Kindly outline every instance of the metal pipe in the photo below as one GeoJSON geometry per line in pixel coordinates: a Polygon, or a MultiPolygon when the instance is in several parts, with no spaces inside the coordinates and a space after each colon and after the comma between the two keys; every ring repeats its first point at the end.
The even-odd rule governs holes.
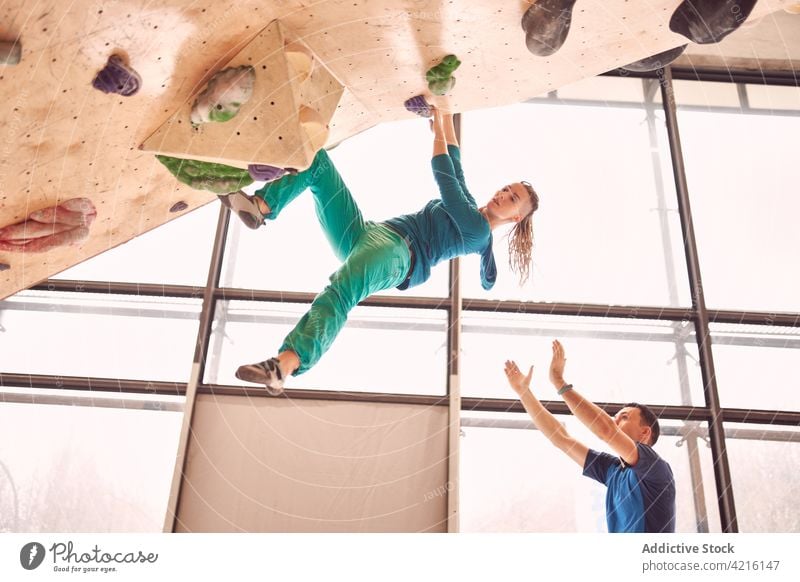
{"type": "MultiPolygon", "coordinates": [[[[555,315],[575,315],[593,317],[622,317],[632,319],[676,320],[691,320],[694,314],[691,308],[664,308],[640,306],[614,306],[595,304],[509,301],[465,298],[463,302],[463,310],[508,313],[537,313],[555,315]]],[[[68,280],[49,280],[30,289],[37,291],[49,291],[182,298],[203,299],[204,288],[188,286],[120,283],[68,280]]],[[[716,323],[728,323],[785,327],[800,327],[800,313],[720,310],[708,310],[709,320],[716,323]]],[[[214,292],[215,299],[251,301],[273,301],[293,303],[311,303],[317,294],[310,292],[294,292],[221,288],[214,292]]],[[[408,308],[449,309],[450,298],[391,296],[372,296],[358,305],[367,306],[408,308]]],[[[2,309],[14,309],[14,302],[5,300],[2,309]]]]}
{"type": "Polygon", "coordinates": [[[219,284],[224,252],[225,241],[230,219],[230,211],[221,204],[207,281],[203,297],[203,303],[189,383],[186,388],[186,397],[183,420],[164,525],[164,532],[174,532],[177,521],[177,515],[188,456],[189,438],[191,433],[194,408],[198,386],[203,380],[208,342],[210,336],[216,302],[215,291],[219,284]]]}
{"type": "Polygon", "coordinates": [[[678,200],[679,212],[684,240],[684,246],[695,315],[695,325],[705,397],[711,416],[709,423],[712,454],[722,527],[724,533],[736,533],[738,529],[730,472],[726,450],[723,417],[720,405],[711,346],[711,337],[709,329],[709,318],[704,299],[696,241],[692,219],[687,182],[679,134],[671,71],[669,67],[661,70],[661,91],[664,108],[678,200]]]}
{"type": "MultiPolygon", "coordinates": [[[[138,393],[156,396],[185,396],[186,384],[178,383],[62,376],[2,373],[0,377],[0,386],[9,388],[78,390],[91,393],[138,393]]],[[[406,404],[447,405],[448,395],[425,395],[364,392],[335,391],[319,389],[289,389],[285,391],[290,398],[364,402],[384,402],[406,404]]],[[[780,425],[800,427],[800,411],[724,408],[726,422],[734,423],[780,425]]],[[[519,401],[509,399],[462,397],[461,411],[511,412],[525,412],[519,401]]],[[[711,412],[702,407],[647,404],[659,417],[664,419],[708,421],[711,417],[711,412]]],[[[262,388],[199,383],[198,393],[251,397],[269,397],[262,388]]],[[[563,401],[546,402],[549,410],[555,414],[571,414],[563,401]]],[[[623,403],[598,403],[608,412],[616,412],[623,403]]],[[[4,398],[0,390],[0,401],[4,398]]]]}
{"type": "MultiPolygon", "coordinates": [[[[679,80],[754,84],[780,86],[800,86],[800,78],[796,71],[789,70],[779,71],[736,69],[725,67],[709,67],[671,66],[671,78],[679,80]]],[[[631,72],[626,70],[614,69],[598,76],[626,77],[635,78],[659,78],[659,71],[641,72],[631,72]]]]}
{"type": "MultiPolygon", "coordinates": [[[[448,449],[447,528],[448,533],[458,533],[460,528],[459,512],[460,494],[460,445],[461,399],[460,350],[462,306],[462,295],[460,281],[460,258],[456,257],[449,262],[449,290],[450,304],[448,312],[448,328],[447,337],[448,356],[447,367],[448,421],[448,449]]],[[[457,142],[461,145],[461,113],[454,115],[454,126],[457,142]]]]}

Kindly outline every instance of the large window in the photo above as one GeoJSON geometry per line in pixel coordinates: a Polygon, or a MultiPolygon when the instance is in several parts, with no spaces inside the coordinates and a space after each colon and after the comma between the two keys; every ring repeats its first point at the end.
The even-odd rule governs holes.
{"type": "Polygon", "coordinates": [[[638,399],[643,401],[677,405],[702,404],[702,381],[697,364],[697,349],[691,324],[686,322],[661,322],[615,318],[566,317],[501,313],[490,314],[466,312],[462,321],[463,343],[463,369],[462,392],[465,396],[503,398],[514,396],[506,382],[502,366],[507,359],[513,359],[525,370],[534,364],[534,382],[543,399],[556,399],[555,391],[547,380],[552,351],[552,339],[559,339],[564,346],[568,360],[566,378],[594,401],[625,402],[638,399]]]}
{"type": "MultiPolygon", "coordinates": [[[[705,107],[680,107],[679,116],[681,135],[707,303],[712,308],[800,312],[800,280],[797,267],[797,254],[800,247],[800,230],[796,226],[796,218],[800,212],[800,199],[798,195],[796,153],[800,128],[800,105],[793,110],[750,108],[744,114],[740,108],[716,109],[714,99],[705,107]]],[[[684,85],[676,88],[676,100],[680,106],[687,91],[684,85]]]]}
{"type": "Polygon", "coordinates": [[[182,416],[183,398],[107,393],[82,394],[75,391],[4,387],[0,393],[0,532],[159,532],[163,526],[182,416]]]}
{"type": "Polygon", "coordinates": [[[530,282],[520,290],[515,275],[509,271],[504,229],[495,231],[495,251],[499,270],[497,286],[488,293],[480,288],[477,257],[467,257],[464,261],[464,296],[473,297],[612,304],[677,306],[690,304],[682,244],[671,170],[664,161],[665,137],[663,114],[651,106],[618,106],[595,102],[580,106],[567,106],[547,101],[468,113],[464,117],[465,146],[464,163],[466,178],[479,204],[483,204],[499,189],[509,182],[529,180],[540,197],[540,210],[533,216],[534,266],[530,282]]]}
{"type": "MultiPolygon", "coordinates": [[[[446,315],[443,311],[368,307],[358,307],[351,312],[346,325],[329,350],[312,369],[290,381],[292,387],[348,391],[372,391],[415,394],[443,395],[446,391],[446,315]]],[[[235,301],[218,303],[206,380],[212,384],[244,384],[233,376],[238,365],[264,360],[277,351],[286,336],[308,308],[308,305],[269,302],[259,303],[235,301]]]]}
{"type": "MultiPolygon", "coordinates": [[[[562,406],[547,377],[553,338],[565,343],[568,381],[611,413],[631,400],[648,404],[660,412],[664,432],[656,450],[671,464],[678,486],[678,532],[800,531],[792,503],[800,481],[796,474],[800,398],[796,371],[800,346],[800,302],[795,155],[800,116],[800,91],[765,73],[766,84],[748,84],[606,76],[590,79],[513,106],[464,113],[461,117],[462,155],[467,184],[480,205],[509,181],[529,179],[542,199],[534,221],[533,269],[530,282],[520,289],[508,267],[503,228],[494,232],[498,282],[489,293],[481,289],[476,255],[436,267],[429,282],[405,292],[390,289],[356,308],[328,353],[307,373],[287,380],[287,397],[460,406],[462,437],[449,451],[460,456],[460,472],[455,476],[462,531],[604,531],[603,487],[580,476],[580,469],[535,431],[502,374],[505,359],[535,366],[533,388],[571,432],[595,448],[605,449],[562,406]],[[680,136],[682,161],[669,147],[680,136]],[[776,494],[761,495],[765,478],[776,494]],[[661,88],[678,103],[663,103],[661,88]]],[[[240,397],[244,407],[263,392],[234,378],[237,366],[271,357],[339,264],[318,225],[312,196],[306,192],[263,228],[251,232],[213,202],[0,303],[0,443],[29,441],[31,447],[0,447],[0,531],[158,531],[163,524],[186,388],[240,397]]],[[[413,119],[377,126],[339,144],[329,152],[367,221],[416,211],[438,194],[430,167],[431,137],[426,120],[413,119]]]]}
{"type": "Polygon", "coordinates": [[[800,328],[725,324],[712,324],[711,328],[716,372],[720,387],[720,398],[723,406],[741,408],[781,409],[800,411],[800,377],[797,373],[797,367],[800,360],[800,328]]]}
{"type": "Polygon", "coordinates": [[[139,380],[188,381],[201,304],[200,300],[56,292],[26,291],[0,303],[0,349],[4,372],[139,380]]]}
{"type": "Polygon", "coordinates": [[[726,430],[733,483],[741,532],[800,532],[800,514],[794,504],[798,488],[796,470],[800,461],[800,430],[796,427],[776,427],[760,425],[728,423],[726,430]]]}

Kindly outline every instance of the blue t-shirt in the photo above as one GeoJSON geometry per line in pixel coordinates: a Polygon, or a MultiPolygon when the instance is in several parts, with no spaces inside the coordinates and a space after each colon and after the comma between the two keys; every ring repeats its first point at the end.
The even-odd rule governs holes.
{"type": "Polygon", "coordinates": [[[435,155],[431,161],[435,179],[440,191],[441,199],[431,200],[421,211],[389,219],[384,222],[404,237],[414,252],[415,262],[410,277],[397,288],[402,290],[424,283],[430,276],[431,267],[442,261],[458,256],[474,253],[481,254],[481,280],[483,288],[487,290],[492,288],[496,279],[496,266],[492,248],[492,235],[488,222],[478,210],[477,204],[466,187],[460,161],[459,147],[448,145],[448,154],[435,155]]]}
{"type": "Polygon", "coordinates": [[[606,453],[589,450],[582,474],[607,485],[606,504],[606,516],[609,533],[633,532],[658,533],[673,533],[675,529],[675,483],[671,467],[648,445],[637,443],[639,459],[635,466],[628,466],[619,458],[606,453]]]}

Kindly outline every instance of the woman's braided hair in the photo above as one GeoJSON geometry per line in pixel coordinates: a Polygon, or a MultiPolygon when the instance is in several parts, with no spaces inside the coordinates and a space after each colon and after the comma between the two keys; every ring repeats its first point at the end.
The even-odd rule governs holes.
{"type": "Polygon", "coordinates": [[[508,248],[509,266],[514,273],[518,274],[521,287],[530,278],[530,270],[532,261],[533,239],[532,214],[539,208],[539,198],[530,183],[523,181],[521,183],[526,189],[529,195],[532,209],[528,214],[513,227],[508,236],[508,248]]]}

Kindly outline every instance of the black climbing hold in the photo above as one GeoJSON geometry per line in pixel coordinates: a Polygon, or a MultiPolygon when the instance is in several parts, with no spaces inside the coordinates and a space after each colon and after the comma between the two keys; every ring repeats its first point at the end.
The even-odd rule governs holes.
{"type": "Polygon", "coordinates": [[[699,44],[709,44],[718,42],[735,30],[746,20],[758,0],[684,0],[675,11],[670,20],[670,29],[674,32],[681,34],[693,42],[699,44]]]}
{"type": "Polygon", "coordinates": [[[268,182],[276,180],[286,174],[287,170],[283,168],[268,165],[250,164],[248,167],[248,171],[252,179],[256,181],[261,181],[268,182]]]}
{"type": "Polygon", "coordinates": [[[428,118],[432,116],[430,106],[422,95],[417,95],[405,101],[404,106],[407,110],[422,117],[428,118]]]}
{"type": "Polygon", "coordinates": [[[629,64],[619,68],[626,71],[635,72],[642,72],[653,71],[667,66],[683,53],[688,45],[685,44],[678,47],[664,51],[629,64]]]}
{"type": "Polygon", "coordinates": [[[559,50],[566,40],[571,25],[572,13],[576,0],[539,0],[529,8],[523,16],[521,22],[522,27],[526,34],[526,44],[530,52],[538,56],[550,56],[559,50]]]}
{"type": "Polygon", "coordinates": [[[2,263],[0,263],[0,272],[5,271],[10,269],[12,267],[8,264],[2,263]]]}
{"type": "Polygon", "coordinates": [[[187,209],[188,208],[188,204],[184,201],[180,201],[176,203],[169,209],[170,214],[171,213],[175,213],[183,211],[187,209]]]}
{"type": "Polygon", "coordinates": [[[93,87],[105,93],[116,93],[125,96],[130,96],[138,92],[141,85],[141,78],[137,72],[126,64],[121,56],[115,54],[110,56],[105,67],[97,73],[92,83],[93,87]]]}
{"type": "Polygon", "coordinates": [[[21,58],[21,44],[19,40],[15,41],[4,41],[0,41],[0,64],[10,65],[14,65],[18,64],[21,58]]]}

